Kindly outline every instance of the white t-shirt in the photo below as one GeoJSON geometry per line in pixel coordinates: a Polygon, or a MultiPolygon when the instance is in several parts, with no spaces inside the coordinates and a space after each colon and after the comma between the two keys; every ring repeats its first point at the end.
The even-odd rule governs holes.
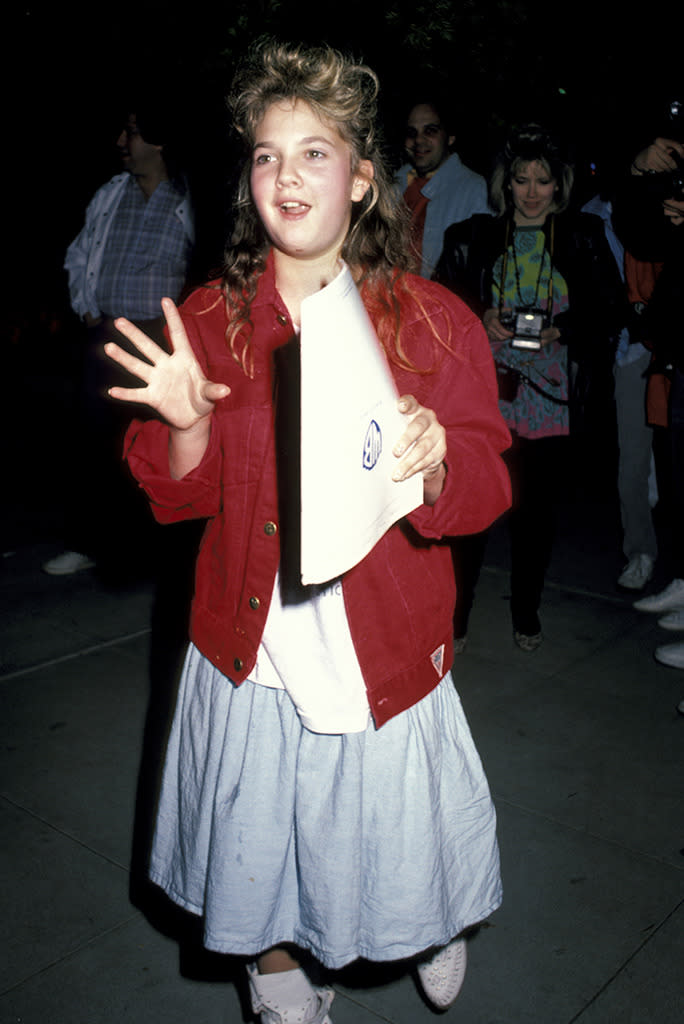
{"type": "Polygon", "coordinates": [[[337,734],[365,731],[371,719],[365,684],[353,644],[346,614],[341,580],[337,579],[322,585],[297,587],[291,594],[283,595],[278,573],[266,624],[255,666],[249,678],[252,683],[287,690],[305,727],[316,733],[337,734]]]}

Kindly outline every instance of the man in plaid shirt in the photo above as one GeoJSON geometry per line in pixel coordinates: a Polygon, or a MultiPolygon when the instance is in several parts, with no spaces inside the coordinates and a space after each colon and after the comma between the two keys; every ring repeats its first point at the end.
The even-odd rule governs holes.
{"type": "Polygon", "coordinates": [[[107,562],[117,568],[133,557],[131,541],[141,515],[145,524],[148,514],[137,508],[135,488],[121,469],[121,442],[126,423],[118,406],[107,398],[107,388],[119,382],[103,352],[104,342],[113,339],[128,348],[128,342],[116,330],[112,321],[122,315],[136,323],[149,335],[163,342],[163,320],[159,303],[165,295],[177,301],[186,282],[194,241],[194,218],[186,181],[175,165],[171,145],[172,126],[165,119],[165,111],[151,103],[129,113],[117,143],[124,170],[98,189],[87,207],[84,226],[68,248],[65,260],[72,308],[85,325],[84,367],[77,434],[81,449],[74,457],[75,481],[68,491],[67,550],[45,563],[42,569],[52,575],[66,575],[107,562]]]}

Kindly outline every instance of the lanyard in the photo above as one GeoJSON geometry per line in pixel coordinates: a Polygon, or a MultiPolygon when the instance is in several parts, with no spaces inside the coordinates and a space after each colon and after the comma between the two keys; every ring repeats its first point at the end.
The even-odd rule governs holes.
{"type": "MultiPolygon", "coordinates": [[[[550,325],[552,320],[553,302],[553,258],[555,239],[555,215],[551,214],[549,244],[549,258],[550,262],[547,303],[547,321],[550,325]]],[[[504,292],[508,262],[508,252],[511,239],[511,228],[513,221],[509,219],[506,225],[505,243],[502,261],[502,268],[499,289],[499,318],[503,310],[504,292]]],[[[520,290],[520,276],[515,243],[515,234],[513,232],[512,249],[516,282],[517,297],[522,301],[520,290]]],[[[534,305],[532,308],[538,309],[537,305],[543,267],[543,258],[547,248],[543,248],[535,291],[534,305]]]]}

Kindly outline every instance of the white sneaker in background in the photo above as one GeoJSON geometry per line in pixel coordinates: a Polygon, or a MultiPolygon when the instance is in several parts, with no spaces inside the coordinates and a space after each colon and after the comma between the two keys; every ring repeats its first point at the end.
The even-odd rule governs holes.
{"type": "Polygon", "coordinates": [[[675,578],[662,592],[635,601],[633,607],[638,610],[648,612],[667,612],[684,608],[684,579],[675,578]]]}
{"type": "Polygon", "coordinates": [[[46,562],[42,565],[42,570],[49,575],[68,575],[72,574],[95,567],[95,562],[86,555],[75,551],[66,551],[61,554],[46,562]]]}
{"type": "Polygon", "coordinates": [[[638,554],[631,557],[622,572],[617,581],[617,585],[623,588],[631,590],[641,590],[653,575],[654,561],[652,557],[646,554],[638,554]]]}
{"type": "Polygon", "coordinates": [[[657,648],[654,653],[654,656],[657,661],[668,666],[684,670],[684,642],[666,645],[657,648]]]}
{"type": "Polygon", "coordinates": [[[684,631],[684,608],[671,611],[658,620],[658,626],[664,629],[674,631],[684,631]]]}

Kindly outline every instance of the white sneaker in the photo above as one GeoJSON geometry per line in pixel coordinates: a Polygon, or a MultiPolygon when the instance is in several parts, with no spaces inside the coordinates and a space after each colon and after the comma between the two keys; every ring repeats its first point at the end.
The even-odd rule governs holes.
{"type": "Polygon", "coordinates": [[[684,609],[684,579],[675,579],[661,592],[634,602],[633,607],[638,610],[648,612],[665,612],[675,610],[684,609]]]}
{"type": "Polygon", "coordinates": [[[653,574],[654,564],[654,559],[650,556],[646,554],[638,554],[631,557],[622,572],[617,581],[617,585],[623,588],[631,590],[641,590],[651,578],[653,574]]]}
{"type": "Polygon", "coordinates": [[[260,974],[255,963],[247,966],[252,1007],[254,1012],[260,1014],[261,1024],[333,1024],[327,1012],[334,998],[334,991],[329,988],[319,988],[313,986],[301,968],[272,974],[260,974]]]}
{"type": "Polygon", "coordinates": [[[467,964],[467,948],[465,939],[457,939],[441,949],[429,960],[417,965],[418,976],[425,995],[435,1008],[442,1010],[451,1006],[456,999],[461,989],[465,976],[467,964]]]}
{"type": "Polygon", "coordinates": [[[66,551],[43,564],[42,569],[46,574],[59,576],[72,574],[95,567],[95,562],[86,555],[75,551],[66,551]]]}
{"type": "Polygon", "coordinates": [[[654,653],[655,659],[661,663],[675,668],[684,669],[684,642],[666,645],[657,648],[654,653]]]}
{"type": "Polygon", "coordinates": [[[670,612],[658,620],[658,626],[664,629],[672,631],[684,631],[684,608],[682,609],[678,609],[670,612]]]}

